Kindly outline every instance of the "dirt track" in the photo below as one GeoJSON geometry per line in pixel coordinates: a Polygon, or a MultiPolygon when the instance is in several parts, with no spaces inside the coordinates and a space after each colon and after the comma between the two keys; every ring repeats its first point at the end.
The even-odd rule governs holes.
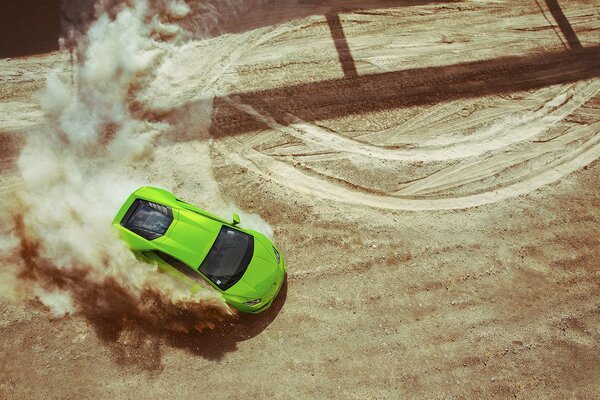
{"type": "MultiPolygon", "coordinates": [[[[223,19],[215,38],[190,42],[169,60],[178,69],[160,68],[155,81],[163,96],[146,100],[151,118],[177,122],[182,115],[199,115],[214,95],[210,132],[213,170],[224,196],[248,211],[258,213],[270,223],[288,262],[288,284],[278,303],[266,313],[195,336],[150,333],[138,324],[115,326],[81,315],[53,319],[40,305],[4,302],[1,326],[0,398],[168,398],[392,398],[598,398],[600,394],[600,95],[600,8],[596,1],[416,1],[319,1],[258,5],[236,20],[223,19]]],[[[62,65],[69,78],[69,55],[54,53],[0,61],[0,194],[7,196],[21,187],[14,163],[25,135],[43,134],[43,116],[34,96],[51,68],[62,65]]],[[[189,175],[203,162],[194,157],[203,142],[192,135],[160,149],[147,180],[156,186],[167,179],[184,199],[201,199],[200,186],[189,175]]]]}

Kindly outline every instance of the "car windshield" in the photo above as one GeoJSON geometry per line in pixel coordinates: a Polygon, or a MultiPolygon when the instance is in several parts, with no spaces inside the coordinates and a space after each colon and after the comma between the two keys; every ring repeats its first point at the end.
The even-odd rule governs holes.
{"type": "Polygon", "coordinates": [[[198,270],[222,290],[228,289],[241,279],[247,268],[253,256],[253,237],[245,233],[227,226],[223,226],[220,231],[213,245],[208,254],[200,266],[198,270]]]}
{"type": "Polygon", "coordinates": [[[159,204],[137,199],[132,205],[123,219],[122,225],[128,229],[145,238],[151,240],[163,236],[169,227],[173,219],[171,210],[168,208],[159,204]]]}

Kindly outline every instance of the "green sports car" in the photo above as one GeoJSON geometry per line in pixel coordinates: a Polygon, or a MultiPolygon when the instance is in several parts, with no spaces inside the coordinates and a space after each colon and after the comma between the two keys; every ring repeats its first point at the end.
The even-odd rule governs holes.
{"type": "Polygon", "coordinates": [[[157,263],[160,270],[178,279],[191,279],[197,282],[192,287],[193,291],[203,290],[199,282],[207,282],[224,296],[225,301],[243,313],[259,313],[270,306],[281,288],[286,272],[285,260],[270,239],[257,231],[239,228],[239,216],[234,213],[232,222],[226,221],[184,201],[164,189],[143,186],[128,197],[112,223],[119,230],[120,235],[137,257],[148,262],[157,263]]]}

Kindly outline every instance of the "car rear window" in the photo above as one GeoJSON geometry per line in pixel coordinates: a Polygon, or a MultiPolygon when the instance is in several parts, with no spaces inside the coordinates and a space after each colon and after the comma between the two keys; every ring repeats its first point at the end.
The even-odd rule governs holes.
{"type": "Polygon", "coordinates": [[[121,221],[121,225],[131,231],[143,237],[148,240],[153,240],[164,235],[173,221],[173,217],[172,210],[168,207],[155,203],[140,199],[136,199],[127,212],[121,221]]]}

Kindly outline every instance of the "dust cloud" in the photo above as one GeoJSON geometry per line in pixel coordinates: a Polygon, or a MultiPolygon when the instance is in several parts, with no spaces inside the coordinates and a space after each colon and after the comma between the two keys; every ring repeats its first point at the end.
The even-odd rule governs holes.
{"type": "MultiPolygon", "coordinates": [[[[118,238],[111,226],[112,219],[122,203],[133,190],[148,183],[139,167],[153,160],[159,147],[165,144],[177,128],[171,124],[144,118],[144,105],[135,95],[148,87],[155,77],[157,68],[190,36],[176,23],[190,13],[190,7],[182,1],[136,1],[127,3],[100,1],[95,6],[96,19],[82,37],[72,32],[78,61],[74,64],[73,82],[66,82],[58,72],[49,75],[45,89],[38,97],[48,123],[45,131],[31,134],[18,159],[18,167],[25,187],[1,207],[0,271],[2,296],[15,299],[40,301],[57,317],[79,311],[88,316],[137,321],[153,329],[165,328],[183,332],[210,327],[237,314],[210,285],[193,295],[187,283],[169,279],[154,266],[140,263],[118,238]]],[[[212,175],[207,145],[200,145],[203,150],[197,157],[205,159],[202,183],[215,212],[237,210],[223,199],[212,175]]],[[[250,222],[271,234],[272,230],[259,217],[244,213],[250,222]]],[[[168,184],[152,183],[170,189],[168,184]]]]}

